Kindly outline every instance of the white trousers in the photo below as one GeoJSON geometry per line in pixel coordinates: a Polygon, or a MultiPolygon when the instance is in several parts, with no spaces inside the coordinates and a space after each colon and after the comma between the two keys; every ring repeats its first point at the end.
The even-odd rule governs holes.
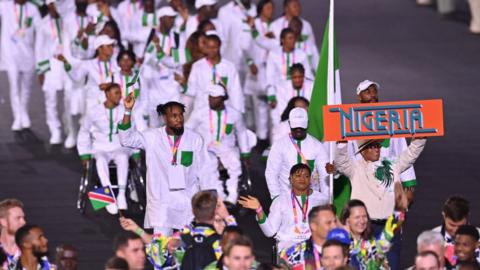
{"type": "Polygon", "coordinates": [[[129,158],[131,154],[131,149],[122,147],[116,150],[107,152],[101,151],[97,151],[94,155],[96,162],[96,166],[97,172],[101,182],[102,186],[111,186],[108,162],[113,161],[116,165],[118,186],[120,191],[124,191],[126,187],[129,167],[129,158]]]}
{"type": "Polygon", "coordinates": [[[257,136],[260,140],[264,140],[268,138],[269,113],[269,107],[268,103],[264,100],[260,99],[258,95],[252,95],[255,126],[255,131],[257,136]]]}
{"type": "Polygon", "coordinates": [[[480,0],[468,0],[469,4],[471,13],[471,20],[470,27],[470,31],[476,33],[480,33],[480,0]]]}
{"type": "Polygon", "coordinates": [[[455,11],[455,5],[456,1],[454,0],[437,0],[437,8],[439,13],[442,14],[447,14],[455,11]]]}
{"type": "Polygon", "coordinates": [[[16,122],[20,121],[23,127],[30,127],[30,120],[28,112],[28,106],[32,85],[34,78],[34,71],[19,71],[14,67],[10,67],[11,69],[7,70],[7,74],[9,82],[10,90],[10,99],[13,117],[16,122]]]}
{"type": "Polygon", "coordinates": [[[65,90],[63,99],[64,105],[64,112],[62,116],[65,124],[67,134],[75,136],[77,132],[73,120],[72,114],[70,113],[70,109],[73,103],[72,99],[74,98],[73,91],[73,83],[63,68],[63,64],[59,61],[55,59],[49,60],[51,69],[45,73],[45,81],[42,87],[45,97],[46,122],[51,134],[57,133],[61,133],[61,121],[59,116],[58,90],[65,90]]]}
{"type": "MultiPolygon", "coordinates": [[[[229,201],[235,204],[238,196],[237,191],[239,179],[242,173],[239,150],[235,148],[230,148],[228,149],[222,149],[221,151],[209,152],[212,156],[213,161],[219,159],[228,173],[229,177],[226,182],[227,191],[229,192],[229,195],[225,198],[229,201]]],[[[215,166],[218,167],[218,164],[215,166]]]]}

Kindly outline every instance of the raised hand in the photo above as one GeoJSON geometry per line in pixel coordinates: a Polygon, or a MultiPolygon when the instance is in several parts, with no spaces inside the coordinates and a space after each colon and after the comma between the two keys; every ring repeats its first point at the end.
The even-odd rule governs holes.
{"type": "Polygon", "coordinates": [[[128,231],[135,232],[139,227],[133,220],[128,218],[122,217],[119,218],[119,219],[121,227],[125,230],[128,231]]]}
{"type": "Polygon", "coordinates": [[[125,109],[131,111],[133,108],[135,103],[135,99],[134,92],[132,92],[124,99],[124,103],[125,109]]]}
{"type": "Polygon", "coordinates": [[[239,204],[243,206],[242,207],[249,209],[255,210],[261,207],[261,205],[257,198],[249,195],[247,196],[243,196],[238,199],[239,204]]]}

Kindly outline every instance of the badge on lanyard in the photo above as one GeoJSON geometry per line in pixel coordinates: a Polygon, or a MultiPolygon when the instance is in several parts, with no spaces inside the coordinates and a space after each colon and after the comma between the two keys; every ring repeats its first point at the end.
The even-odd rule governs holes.
{"type": "Polygon", "coordinates": [[[172,190],[185,189],[186,187],[185,175],[183,166],[179,165],[177,162],[177,157],[178,151],[182,136],[177,136],[179,137],[174,136],[173,142],[167,133],[167,138],[171,149],[172,157],[171,161],[168,167],[167,176],[168,177],[169,189],[172,190]]]}

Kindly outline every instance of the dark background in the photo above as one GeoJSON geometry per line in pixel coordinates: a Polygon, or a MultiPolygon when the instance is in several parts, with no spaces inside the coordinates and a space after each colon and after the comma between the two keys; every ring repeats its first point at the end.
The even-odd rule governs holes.
{"type": "MultiPolygon", "coordinates": [[[[458,1],[459,10],[454,21],[442,19],[433,8],[416,7],[414,0],[381,1],[377,0],[336,1],[336,30],[341,68],[341,84],[344,103],[355,102],[355,90],[357,83],[367,78],[381,83],[380,100],[389,101],[439,98],[444,100],[445,137],[429,139],[425,150],[415,165],[419,183],[414,204],[408,215],[404,231],[403,254],[403,266],[411,265],[414,256],[416,236],[422,231],[441,224],[441,205],[450,194],[461,194],[471,200],[473,225],[480,225],[480,218],[478,193],[480,189],[480,169],[477,163],[480,147],[478,136],[480,131],[478,103],[478,92],[480,84],[480,37],[468,33],[468,13],[465,1],[458,1]]],[[[120,229],[116,218],[108,215],[105,211],[93,212],[90,207],[85,216],[80,215],[75,208],[75,200],[81,172],[79,160],[75,151],[70,151],[60,148],[51,148],[48,144],[49,135],[45,122],[43,93],[36,84],[31,100],[32,134],[10,132],[12,119],[8,97],[8,84],[5,73],[0,73],[0,172],[0,199],[16,197],[24,201],[28,221],[43,226],[50,241],[50,250],[60,243],[73,243],[80,251],[80,269],[100,269],[111,254],[112,238],[120,229]]],[[[317,42],[321,41],[328,8],[328,0],[303,0],[303,15],[311,23],[315,31],[317,42]]],[[[241,226],[254,238],[259,259],[268,260],[270,256],[268,249],[271,242],[262,237],[252,215],[240,218],[241,226]]],[[[265,199],[267,195],[263,177],[264,163],[260,162],[257,154],[254,158],[253,178],[255,194],[265,199]]],[[[277,10],[281,9],[281,1],[276,0],[277,10]]]]}

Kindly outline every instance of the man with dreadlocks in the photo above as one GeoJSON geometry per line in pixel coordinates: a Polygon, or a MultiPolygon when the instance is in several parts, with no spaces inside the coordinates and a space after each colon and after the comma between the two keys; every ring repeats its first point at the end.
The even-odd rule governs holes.
{"type": "Polygon", "coordinates": [[[373,224],[385,225],[387,218],[393,213],[395,201],[394,188],[394,182],[400,182],[400,174],[412,166],[423,150],[427,139],[414,138],[406,150],[402,152],[396,160],[392,160],[385,158],[380,161],[380,149],[382,140],[362,140],[358,141],[358,152],[363,158],[356,160],[349,156],[346,142],[338,142],[336,151],[334,163],[339,172],[345,175],[350,179],[352,187],[351,199],[358,199],[364,202],[373,224]]]}
{"type": "Polygon", "coordinates": [[[194,194],[200,190],[213,189],[220,191],[221,187],[218,180],[215,176],[216,168],[212,166],[204,143],[200,135],[184,127],[184,119],[185,105],[172,101],[157,107],[158,116],[163,118],[165,127],[149,129],[143,132],[136,131],[131,125],[131,114],[135,101],[133,92],[124,100],[125,111],[122,122],[118,126],[121,145],[128,147],[144,149],[146,154],[147,178],[147,202],[144,226],[148,228],[153,228],[155,233],[160,233],[167,236],[171,235],[173,229],[181,229],[186,224],[190,223],[193,218],[190,201],[194,194]]]}

